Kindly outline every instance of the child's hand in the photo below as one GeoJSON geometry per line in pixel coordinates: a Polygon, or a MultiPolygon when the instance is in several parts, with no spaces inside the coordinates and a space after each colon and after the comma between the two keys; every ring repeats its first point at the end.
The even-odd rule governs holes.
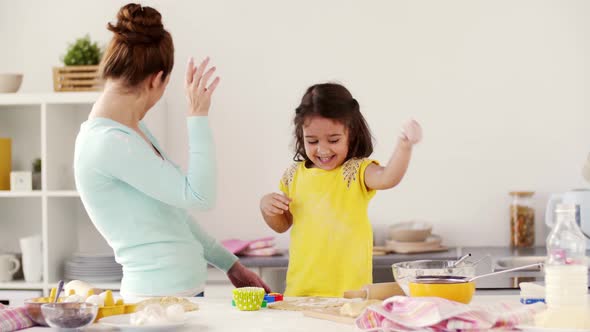
{"type": "Polygon", "coordinates": [[[409,143],[413,145],[419,143],[422,139],[422,130],[420,125],[417,121],[413,120],[408,121],[402,126],[400,135],[400,139],[405,142],[409,143]]]}
{"type": "Polygon", "coordinates": [[[271,217],[284,214],[285,212],[289,210],[289,204],[292,200],[286,196],[282,194],[276,193],[271,193],[264,196],[261,200],[260,208],[262,212],[266,215],[271,217]]]}

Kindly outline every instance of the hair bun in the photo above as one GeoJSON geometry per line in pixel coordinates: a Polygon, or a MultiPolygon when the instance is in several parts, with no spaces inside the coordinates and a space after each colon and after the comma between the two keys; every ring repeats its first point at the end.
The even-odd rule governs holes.
{"type": "Polygon", "coordinates": [[[121,8],[117,15],[117,21],[114,25],[108,22],[107,29],[114,32],[117,39],[128,44],[149,44],[159,42],[166,33],[161,20],[161,14],[156,10],[150,7],[144,7],[138,4],[128,4],[121,8]]]}

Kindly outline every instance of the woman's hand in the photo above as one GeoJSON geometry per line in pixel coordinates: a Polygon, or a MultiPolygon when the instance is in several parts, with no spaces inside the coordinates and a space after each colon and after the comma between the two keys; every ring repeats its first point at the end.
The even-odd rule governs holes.
{"type": "Polygon", "coordinates": [[[411,146],[420,142],[422,138],[422,129],[419,123],[413,119],[406,122],[402,127],[400,135],[401,142],[409,143],[411,146]]]}
{"type": "Polygon", "coordinates": [[[189,106],[189,116],[204,116],[208,115],[212,94],[215,90],[221,78],[217,77],[208,85],[209,80],[215,71],[216,67],[212,67],[207,70],[206,71],[209,60],[207,56],[197,68],[194,64],[194,59],[191,57],[188,62],[186,72],[185,89],[189,106]]]}
{"type": "Polygon", "coordinates": [[[283,214],[287,211],[289,211],[289,204],[292,200],[286,196],[282,194],[276,193],[271,193],[266,195],[261,199],[260,208],[263,213],[267,216],[272,217],[283,214]]]}
{"type": "Polygon", "coordinates": [[[259,287],[264,288],[266,293],[270,293],[271,291],[270,287],[257,275],[253,272],[246,268],[238,261],[230,268],[227,274],[230,280],[235,287],[259,287]]]}

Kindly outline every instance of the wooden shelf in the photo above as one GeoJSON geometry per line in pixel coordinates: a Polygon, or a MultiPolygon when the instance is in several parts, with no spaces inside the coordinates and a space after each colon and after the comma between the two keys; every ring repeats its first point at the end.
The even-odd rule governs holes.
{"type": "Polygon", "coordinates": [[[38,190],[34,191],[13,191],[3,190],[1,191],[0,192],[0,198],[6,197],[7,198],[16,198],[35,197],[41,197],[43,192],[38,190]]]}
{"type": "MultiPolygon", "coordinates": [[[[109,247],[92,223],[80,199],[80,195],[76,190],[73,166],[76,137],[80,130],[80,124],[87,120],[88,115],[102,92],[49,92],[45,93],[0,93],[0,132],[2,137],[10,137],[12,141],[12,164],[24,170],[38,157],[42,160],[42,190],[20,192],[0,189],[0,242],[3,251],[16,253],[20,251],[18,239],[35,234],[41,235],[43,245],[42,250],[43,282],[29,283],[22,281],[0,282],[0,292],[4,291],[9,298],[17,293],[40,292],[47,296],[51,288],[57,286],[57,280],[64,278],[63,264],[77,251],[98,252],[105,251],[109,247]]],[[[96,283],[96,287],[118,291],[121,287],[120,282],[96,283]]],[[[159,121],[159,126],[166,121],[159,121]]]]}
{"type": "Polygon", "coordinates": [[[77,191],[73,190],[63,190],[59,191],[47,191],[47,196],[50,197],[79,197],[79,193],[77,191]]]}
{"type": "Polygon", "coordinates": [[[79,197],[79,193],[75,190],[66,190],[46,191],[42,191],[37,190],[33,191],[21,191],[23,192],[15,191],[0,191],[0,198],[19,198],[40,197],[44,196],[53,197],[79,197]]]}
{"type": "Polygon", "coordinates": [[[23,280],[15,280],[17,281],[4,282],[0,282],[0,289],[27,290],[43,290],[45,285],[41,282],[33,283],[27,282],[23,280]]]}
{"type": "Polygon", "coordinates": [[[51,104],[88,104],[94,103],[100,94],[100,92],[60,92],[58,93],[0,93],[0,105],[22,105],[51,104]]]}

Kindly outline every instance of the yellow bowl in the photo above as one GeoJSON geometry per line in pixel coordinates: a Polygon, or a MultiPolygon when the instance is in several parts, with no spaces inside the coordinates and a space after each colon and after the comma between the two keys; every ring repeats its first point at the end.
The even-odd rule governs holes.
{"type": "Polygon", "coordinates": [[[475,283],[466,281],[455,280],[451,279],[447,280],[441,279],[424,279],[426,280],[413,281],[409,283],[410,296],[415,297],[438,297],[462,303],[469,304],[475,291],[475,283]]]}
{"type": "Polygon", "coordinates": [[[406,295],[410,296],[409,287],[409,283],[417,278],[421,278],[423,276],[431,276],[437,278],[468,278],[475,277],[476,273],[476,265],[468,262],[464,262],[458,266],[455,266],[456,260],[416,260],[396,263],[392,265],[393,276],[395,281],[398,283],[406,295]]]}

